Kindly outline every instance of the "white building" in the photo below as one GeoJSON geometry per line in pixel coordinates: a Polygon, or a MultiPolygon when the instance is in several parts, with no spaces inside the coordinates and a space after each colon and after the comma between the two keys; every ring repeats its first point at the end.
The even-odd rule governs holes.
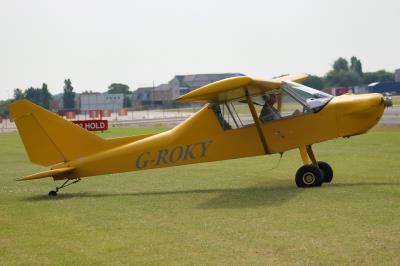
{"type": "Polygon", "coordinates": [[[395,72],[395,80],[396,82],[400,82],[400,69],[396,69],[395,72]]]}
{"type": "Polygon", "coordinates": [[[82,111],[97,110],[107,110],[118,111],[118,110],[123,108],[124,96],[123,94],[111,94],[103,93],[105,94],[97,93],[91,93],[87,94],[81,94],[80,97],[80,110],[82,111]]]}

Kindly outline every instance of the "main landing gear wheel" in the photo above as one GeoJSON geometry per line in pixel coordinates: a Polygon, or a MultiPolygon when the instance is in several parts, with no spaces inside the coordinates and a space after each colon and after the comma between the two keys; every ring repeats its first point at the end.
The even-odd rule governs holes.
{"type": "Polygon", "coordinates": [[[333,170],[329,164],[323,161],[318,161],[318,166],[321,171],[322,171],[323,175],[323,182],[328,183],[330,183],[332,181],[333,177],[333,170]]]}
{"type": "Polygon", "coordinates": [[[300,187],[304,188],[311,187],[318,187],[322,185],[323,181],[323,172],[317,167],[311,164],[312,165],[305,165],[299,168],[297,172],[296,171],[295,181],[297,186],[300,187]]]}

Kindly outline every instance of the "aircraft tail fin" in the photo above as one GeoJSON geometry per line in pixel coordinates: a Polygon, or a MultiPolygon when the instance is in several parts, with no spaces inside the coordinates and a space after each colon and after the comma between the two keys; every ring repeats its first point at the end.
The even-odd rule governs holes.
{"type": "Polygon", "coordinates": [[[29,157],[32,162],[40,165],[47,166],[80,158],[108,148],[106,140],[76,125],[41,107],[34,104],[27,100],[20,100],[9,105],[9,110],[15,122],[24,145],[29,157]]]}

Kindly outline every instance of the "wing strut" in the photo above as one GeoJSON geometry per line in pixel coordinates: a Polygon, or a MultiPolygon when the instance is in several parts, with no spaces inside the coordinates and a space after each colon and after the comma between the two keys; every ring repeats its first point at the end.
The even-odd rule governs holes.
{"type": "Polygon", "coordinates": [[[261,142],[265,152],[265,154],[271,154],[271,152],[268,146],[264,135],[261,127],[261,123],[257,114],[253,103],[250,96],[247,88],[246,87],[245,92],[246,100],[250,110],[253,118],[256,125],[257,131],[261,142]]]}

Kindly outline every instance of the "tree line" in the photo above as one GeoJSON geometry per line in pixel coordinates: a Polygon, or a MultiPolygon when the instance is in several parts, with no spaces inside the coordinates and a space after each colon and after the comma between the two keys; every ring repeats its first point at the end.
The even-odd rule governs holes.
{"type": "MultiPolygon", "coordinates": [[[[321,90],[326,88],[347,86],[345,87],[364,86],[376,82],[390,82],[394,81],[394,73],[385,70],[381,70],[374,72],[363,72],[362,63],[357,57],[353,56],[349,61],[341,56],[333,62],[332,69],[327,72],[324,76],[311,75],[302,83],[307,86],[321,90]]],[[[30,87],[23,91],[18,88],[14,90],[14,98],[0,102],[0,116],[8,116],[7,106],[10,102],[21,99],[27,99],[47,109],[50,109],[50,104],[52,99],[52,95],[49,91],[46,83],[43,83],[41,88],[36,88],[30,87]]],[[[64,109],[75,109],[75,98],[76,94],[73,87],[70,79],[65,79],[64,83],[62,100],[64,109]]],[[[123,107],[131,107],[130,95],[132,94],[128,85],[117,83],[112,83],[108,88],[108,93],[113,94],[120,93],[124,95],[123,107]]],[[[92,93],[90,90],[83,93],[92,93]]]]}
{"type": "Polygon", "coordinates": [[[303,84],[310,87],[321,90],[326,88],[337,87],[344,87],[365,86],[372,83],[377,82],[394,82],[394,73],[383,70],[381,70],[374,72],[363,72],[361,60],[354,56],[350,58],[350,62],[344,58],[340,57],[333,62],[332,69],[323,76],[310,75],[307,79],[303,84]]]}
{"type": "MultiPolygon", "coordinates": [[[[30,87],[24,91],[18,88],[14,89],[13,99],[9,100],[9,102],[15,101],[17,100],[26,99],[46,109],[50,109],[50,104],[53,97],[51,93],[49,92],[47,84],[43,83],[41,88],[30,87]]],[[[63,99],[63,105],[65,109],[69,109],[74,108],[75,102],[75,92],[73,92],[73,88],[70,79],[66,79],[64,82],[64,91],[62,99],[63,99]]]]}
{"type": "MultiPolygon", "coordinates": [[[[0,116],[7,117],[9,113],[7,109],[8,104],[12,102],[17,100],[26,99],[42,107],[47,109],[51,109],[51,102],[54,96],[49,92],[47,84],[43,82],[42,87],[38,88],[30,87],[24,91],[18,88],[14,89],[13,98],[8,100],[0,100],[0,116]]],[[[75,99],[76,93],[74,92],[74,88],[70,79],[65,79],[64,83],[62,99],[63,105],[63,109],[75,109],[75,99]]],[[[124,98],[123,107],[131,107],[132,105],[130,98],[131,93],[129,86],[124,84],[118,83],[112,83],[108,88],[107,93],[112,94],[123,94],[124,98]]],[[[82,93],[94,93],[91,91],[86,91],[82,93]]]]}

